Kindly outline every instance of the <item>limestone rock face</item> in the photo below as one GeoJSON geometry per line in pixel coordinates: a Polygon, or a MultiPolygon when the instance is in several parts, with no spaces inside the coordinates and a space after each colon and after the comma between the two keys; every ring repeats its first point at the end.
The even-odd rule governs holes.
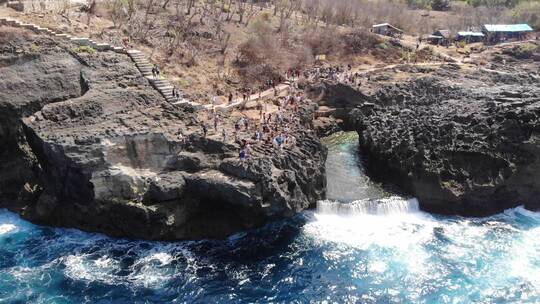
{"type": "MultiPolygon", "coordinates": [[[[9,207],[33,222],[55,226],[72,227],[123,237],[168,240],[208,238],[222,238],[239,231],[260,226],[269,221],[291,216],[311,206],[325,195],[326,187],[324,165],[327,151],[309,126],[295,134],[297,145],[283,153],[263,148],[254,149],[252,159],[246,162],[238,161],[238,146],[230,142],[223,142],[219,136],[204,138],[194,110],[168,104],[149,84],[126,55],[109,52],[99,52],[94,54],[74,53],[71,45],[35,35],[31,40],[13,37],[8,47],[0,48],[0,144],[4,147],[0,153],[0,207],[9,207]]],[[[312,112],[306,110],[304,120],[311,121],[312,112]]]]}
{"type": "Polygon", "coordinates": [[[371,175],[381,181],[394,184],[418,198],[424,210],[447,214],[488,215],[522,204],[531,209],[540,210],[540,82],[537,75],[516,69],[461,71],[452,66],[444,67],[429,75],[384,87],[371,97],[372,106],[352,109],[350,115],[360,136],[360,147],[371,175]]]}

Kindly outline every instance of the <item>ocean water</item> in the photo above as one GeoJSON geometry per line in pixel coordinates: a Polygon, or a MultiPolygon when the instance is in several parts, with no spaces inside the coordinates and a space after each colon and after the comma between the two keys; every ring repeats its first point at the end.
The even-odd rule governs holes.
{"type": "Polygon", "coordinates": [[[330,152],[328,164],[329,176],[328,200],[319,202],[317,209],[257,230],[235,235],[226,240],[169,243],[125,240],[68,229],[58,229],[36,226],[5,210],[0,211],[0,303],[536,303],[540,302],[540,215],[519,207],[495,216],[484,218],[443,217],[420,212],[416,199],[401,197],[385,191],[365,176],[357,158],[357,138],[352,133],[341,133],[326,139],[330,152]]]}

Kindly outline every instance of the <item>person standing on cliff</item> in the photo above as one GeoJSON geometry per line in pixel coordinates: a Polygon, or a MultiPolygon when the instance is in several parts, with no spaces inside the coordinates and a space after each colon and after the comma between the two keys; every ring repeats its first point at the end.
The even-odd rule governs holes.
{"type": "Polygon", "coordinates": [[[207,130],[208,132],[206,125],[204,123],[204,122],[201,124],[204,137],[205,139],[207,135],[207,130]]]}
{"type": "Polygon", "coordinates": [[[173,97],[174,97],[177,102],[179,98],[179,94],[176,88],[176,86],[174,86],[172,91],[173,97]]]}
{"type": "Polygon", "coordinates": [[[129,37],[125,37],[123,40],[124,47],[125,49],[129,49],[130,47],[129,37]]]}
{"type": "Polygon", "coordinates": [[[243,162],[246,160],[246,150],[244,149],[240,149],[239,156],[240,161],[243,162]]]}
{"type": "Polygon", "coordinates": [[[158,79],[160,78],[160,71],[159,67],[155,64],[154,63],[154,68],[153,68],[155,71],[155,78],[158,79]]]}
{"type": "Polygon", "coordinates": [[[153,79],[156,79],[156,68],[155,64],[152,68],[152,73],[153,79]]]}

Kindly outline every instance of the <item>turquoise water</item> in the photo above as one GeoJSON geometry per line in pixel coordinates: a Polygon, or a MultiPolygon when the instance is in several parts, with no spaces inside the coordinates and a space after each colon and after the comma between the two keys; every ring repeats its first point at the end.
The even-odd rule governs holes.
{"type": "Polygon", "coordinates": [[[418,211],[417,201],[388,193],[367,179],[358,165],[356,138],[353,134],[338,134],[327,140],[330,150],[328,170],[337,169],[329,174],[329,200],[320,202],[317,209],[254,231],[235,235],[227,240],[171,243],[121,240],[69,229],[54,229],[34,225],[5,210],[0,211],[0,303],[331,303],[540,303],[540,215],[517,207],[495,216],[480,219],[434,216],[418,211]]]}

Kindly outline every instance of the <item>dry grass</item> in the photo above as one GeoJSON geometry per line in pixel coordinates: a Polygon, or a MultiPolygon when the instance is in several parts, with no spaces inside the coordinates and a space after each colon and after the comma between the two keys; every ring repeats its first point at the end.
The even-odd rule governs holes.
{"type": "MultiPolygon", "coordinates": [[[[52,11],[40,17],[36,14],[18,15],[20,19],[79,36],[87,36],[118,45],[124,37],[129,36],[134,47],[141,50],[162,67],[164,74],[194,100],[206,101],[216,94],[239,91],[246,87],[257,88],[268,79],[282,77],[287,69],[312,65],[316,54],[326,54],[330,65],[351,63],[360,66],[370,66],[403,61],[402,50],[381,42],[367,31],[373,23],[390,22],[412,34],[424,34],[440,28],[463,29],[472,25],[502,18],[501,14],[482,8],[475,9],[456,7],[450,12],[430,12],[408,9],[404,3],[387,0],[328,0],[276,1],[277,7],[267,2],[259,2],[252,6],[250,2],[199,0],[194,1],[189,15],[185,15],[190,0],[170,0],[166,9],[161,8],[166,0],[106,0],[97,6],[95,16],[80,12],[77,7],[62,7],[62,13],[52,11]],[[114,5],[120,3],[135,3],[133,12],[125,7],[119,11],[114,11],[114,5]],[[245,11],[242,19],[237,11],[243,2],[245,11]]],[[[427,55],[419,54],[419,60],[429,60],[427,55]]]]}

